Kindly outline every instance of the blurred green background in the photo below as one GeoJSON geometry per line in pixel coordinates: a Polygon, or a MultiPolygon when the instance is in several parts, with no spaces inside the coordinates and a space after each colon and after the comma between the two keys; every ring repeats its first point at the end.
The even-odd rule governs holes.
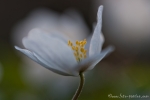
{"type": "MultiPolygon", "coordinates": [[[[74,9],[78,11],[81,15],[87,26],[89,30],[88,36],[92,33],[93,25],[96,21],[96,17],[97,9],[99,5],[104,5],[103,18],[103,22],[102,31],[104,35],[105,39],[104,47],[110,45],[114,45],[116,50],[104,59],[92,70],[85,73],[85,85],[79,100],[120,100],[117,98],[112,98],[107,96],[111,94],[115,96],[118,96],[122,94],[127,96],[130,95],[146,95],[150,96],[150,30],[150,1],[148,0],[106,0],[40,0],[21,0],[23,1],[16,0],[10,1],[12,0],[2,0],[0,4],[0,59],[0,100],[71,100],[72,97],[78,86],[79,77],[67,77],[58,75],[42,67],[35,63],[25,56],[14,49],[14,45],[22,46],[20,41],[16,41],[23,38],[15,34],[15,30],[19,28],[19,22],[22,21],[30,15],[33,11],[37,9],[42,8],[56,12],[61,14],[68,9],[74,9]]],[[[131,98],[134,100],[150,100],[150,97],[146,98],[131,98]]],[[[129,100],[129,98],[119,98],[122,100],[129,100]]],[[[23,26],[19,29],[26,28],[26,26],[23,26]]],[[[20,29],[19,34],[22,34],[20,29]]]]}

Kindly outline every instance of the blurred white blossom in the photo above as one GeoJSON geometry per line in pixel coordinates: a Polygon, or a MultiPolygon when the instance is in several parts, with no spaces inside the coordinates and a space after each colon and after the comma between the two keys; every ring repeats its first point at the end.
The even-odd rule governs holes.
{"type": "MultiPolygon", "coordinates": [[[[61,15],[54,12],[43,9],[39,9],[39,10],[34,11],[23,21],[18,23],[15,27],[13,31],[13,43],[21,47],[23,47],[21,43],[22,38],[26,36],[30,30],[34,28],[38,28],[48,33],[52,33],[54,32],[63,35],[67,38],[75,42],[75,40],[81,40],[85,38],[88,38],[87,40],[89,44],[90,35],[89,37],[86,37],[89,35],[89,31],[84,22],[81,16],[76,12],[72,10],[65,12],[65,14],[61,15]]],[[[23,56],[22,57],[22,58],[24,62],[22,65],[22,71],[21,73],[25,80],[28,80],[25,82],[28,82],[34,85],[35,86],[39,87],[40,83],[42,87],[44,85],[50,86],[49,87],[50,89],[58,87],[60,90],[64,90],[65,87],[65,91],[59,91],[57,92],[58,95],[59,93],[58,92],[61,92],[60,94],[65,95],[67,93],[73,88],[69,87],[69,84],[72,84],[72,86],[76,84],[76,80],[71,78],[72,77],[67,77],[60,76],[42,67],[36,63],[27,58],[23,56]],[[61,81],[61,84],[58,84],[57,80],[61,81]]],[[[103,38],[103,35],[99,33],[100,37],[103,38]]],[[[84,47],[87,48],[89,47],[84,47]]]]}
{"type": "Polygon", "coordinates": [[[111,47],[110,47],[105,50],[101,52],[102,45],[104,41],[103,36],[101,35],[102,15],[103,6],[100,6],[98,12],[98,21],[94,31],[93,35],[91,39],[90,46],[89,50],[84,49],[84,47],[87,41],[85,39],[82,41],[76,41],[76,46],[74,46],[72,42],[69,40],[67,46],[67,39],[60,34],[53,32],[48,33],[43,30],[39,29],[34,29],[30,31],[28,37],[24,38],[23,41],[23,45],[24,45],[26,49],[22,49],[18,47],[14,47],[18,50],[23,53],[30,58],[44,67],[58,74],[70,76],[78,76],[80,72],[86,72],[84,71],[93,69],[96,64],[104,58],[107,54],[111,52],[113,48],[111,47]],[[89,53],[88,58],[86,54],[86,53],[89,53]]]}
{"type": "MultiPolygon", "coordinates": [[[[12,43],[21,47],[23,47],[22,42],[23,37],[27,36],[27,35],[31,29],[35,28],[39,28],[48,32],[57,32],[64,35],[72,40],[81,40],[88,36],[89,35],[89,31],[84,21],[78,12],[73,10],[69,10],[65,12],[63,13],[65,14],[59,14],[55,12],[51,11],[47,9],[38,9],[36,10],[31,12],[25,19],[21,21],[16,24],[12,31],[12,43]]],[[[73,87],[76,85],[77,81],[77,79],[73,79],[70,77],[66,77],[58,75],[42,67],[38,64],[24,56],[25,55],[20,55],[22,58],[23,63],[21,63],[21,70],[20,74],[26,83],[27,83],[36,87],[36,88],[40,88],[44,86],[45,86],[50,90],[48,91],[52,91],[53,87],[56,91],[56,88],[59,88],[59,91],[57,91],[57,96],[59,93],[60,97],[64,97],[70,93],[70,91],[74,89],[73,87]],[[68,85],[72,84],[71,85],[71,86],[68,85]],[[59,83],[58,81],[59,79],[59,83]]]]}

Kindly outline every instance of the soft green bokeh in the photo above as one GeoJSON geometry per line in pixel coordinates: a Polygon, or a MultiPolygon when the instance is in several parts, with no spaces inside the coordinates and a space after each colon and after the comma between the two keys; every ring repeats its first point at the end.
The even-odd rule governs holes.
{"type": "MultiPolygon", "coordinates": [[[[145,61],[146,62],[143,61],[135,60],[129,64],[123,65],[114,66],[114,64],[110,64],[108,63],[110,62],[105,59],[103,61],[96,66],[96,68],[88,72],[86,72],[85,79],[86,79],[84,88],[80,97],[79,100],[109,100],[111,99],[107,96],[110,94],[115,95],[125,94],[123,95],[136,95],[134,94],[143,95],[150,95],[150,78],[149,80],[150,74],[150,70],[149,63],[145,61]]],[[[3,44],[0,45],[4,47],[2,48],[1,48],[1,50],[0,59],[3,71],[3,76],[0,82],[0,99],[3,100],[70,100],[74,93],[76,89],[78,84],[74,86],[73,84],[73,91],[68,94],[65,97],[57,95],[58,90],[59,91],[66,91],[64,90],[59,90],[59,88],[51,89],[50,90],[51,84],[39,87],[39,88],[32,86],[34,85],[27,84],[21,76],[20,65],[22,62],[21,58],[15,54],[17,53],[14,48],[3,44]]],[[[73,77],[71,77],[76,80],[78,79],[73,77]]],[[[147,99],[141,99],[142,100],[149,100],[147,99]]],[[[124,100],[129,100],[127,99],[121,99],[124,100]]],[[[71,83],[70,82],[70,86],[72,86],[71,83]]],[[[115,100],[119,100],[117,99],[112,99],[115,100]]],[[[140,100],[140,99],[136,99],[136,100],[140,100]]]]}

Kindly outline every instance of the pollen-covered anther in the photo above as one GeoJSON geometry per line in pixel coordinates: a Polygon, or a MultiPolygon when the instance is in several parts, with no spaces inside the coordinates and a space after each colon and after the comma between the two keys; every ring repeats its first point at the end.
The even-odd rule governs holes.
{"type": "Polygon", "coordinates": [[[76,47],[72,46],[72,50],[75,50],[75,48],[76,47]]]}
{"type": "Polygon", "coordinates": [[[87,42],[86,41],[86,38],[83,42],[84,46],[87,42]]]}
{"type": "Polygon", "coordinates": [[[68,46],[70,46],[70,39],[68,42],[68,46]]]}
{"type": "Polygon", "coordinates": [[[72,46],[73,44],[69,39],[68,44],[68,46],[72,46]]]}
{"type": "Polygon", "coordinates": [[[85,44],[87,43],[85,38],[83,41],[78,41],[78,40],[74,43],[77,45],[74,46],[72,42],[69,40],[68,42],[68,46],[70,46],[74,52],[74,55],[77,61],[80,62],[81,60],[86,58],[86,50],[84,48],[85,44]]]}
{"type": "Polygon", "coordinates": [[[85,58],[88,56],[84,55],[84,59],[85,58]]]}
{"type": "Polygon", "coordinates": [[[77,53],[75,51],[74,54],[75,58],[77,55],[77,53]]]}
{"type": "Polygon", "coordinates": [[[81,59],[82,58],[82,54],[80,54],[81,59]]]}
{"type": "Polygon", "coordinates": [[[76,45],[75,50],[78,51],[78,47],[76,45]]]}
{"type": "Polygon", "coordinates": [[[79,41],[77,39],[76,44],[77,45],[79,45],[79,41]]]}
{"type": "Polygon", "coordinates": [[[83,53],[86,54],[87,52],[88,51],[84,49],[83,53]]]}
{"type": "Polygon", "coordinates": [[[82,48],[79,50],[83,53],[84,52],[84,48],[82,48]]]}

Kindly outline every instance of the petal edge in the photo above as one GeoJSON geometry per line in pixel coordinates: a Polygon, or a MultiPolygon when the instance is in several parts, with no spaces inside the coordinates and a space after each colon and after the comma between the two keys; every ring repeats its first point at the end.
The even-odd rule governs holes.
{"type": "Polygon", "coordinates": [[[26,49],[22,49],[16,46],[15,45],[15,49],[16,49],[24,54],[28,57],[36,62],[42,66],[58,74],[66,76],[74,76],[72,75],[67,73],[61,70],[54,69],[50,67],[46,64],[42,62],[42,60],[39,56],[32,52],[26,49]]]}
{"type": "Polygon", "coordinates": [[[93,35],[91,39],[89,51],[89,56],[96,55],[94,54],[99,54],[101,51],[102,46],[104,41],[104,39],[103,35],[101,31],[102,25],[102,18],[103,6],[100,6],[98,10],[97,17],[97,19],[98,21],[93,33],[93,35]]]}
{"type": "Polygon", "coordinates": [[[114,51],[114,47],[112,46],[110,46],[108,47],[101,52],[101,53],[97,55],[97,54],[89,58],[84,60],[84,61],[80,63],[77,70],[80,72],[80,71],[84,72],[84,71],[93,69],[97,63],[98,63],[106,56],[113,51],[114,51]]]}

